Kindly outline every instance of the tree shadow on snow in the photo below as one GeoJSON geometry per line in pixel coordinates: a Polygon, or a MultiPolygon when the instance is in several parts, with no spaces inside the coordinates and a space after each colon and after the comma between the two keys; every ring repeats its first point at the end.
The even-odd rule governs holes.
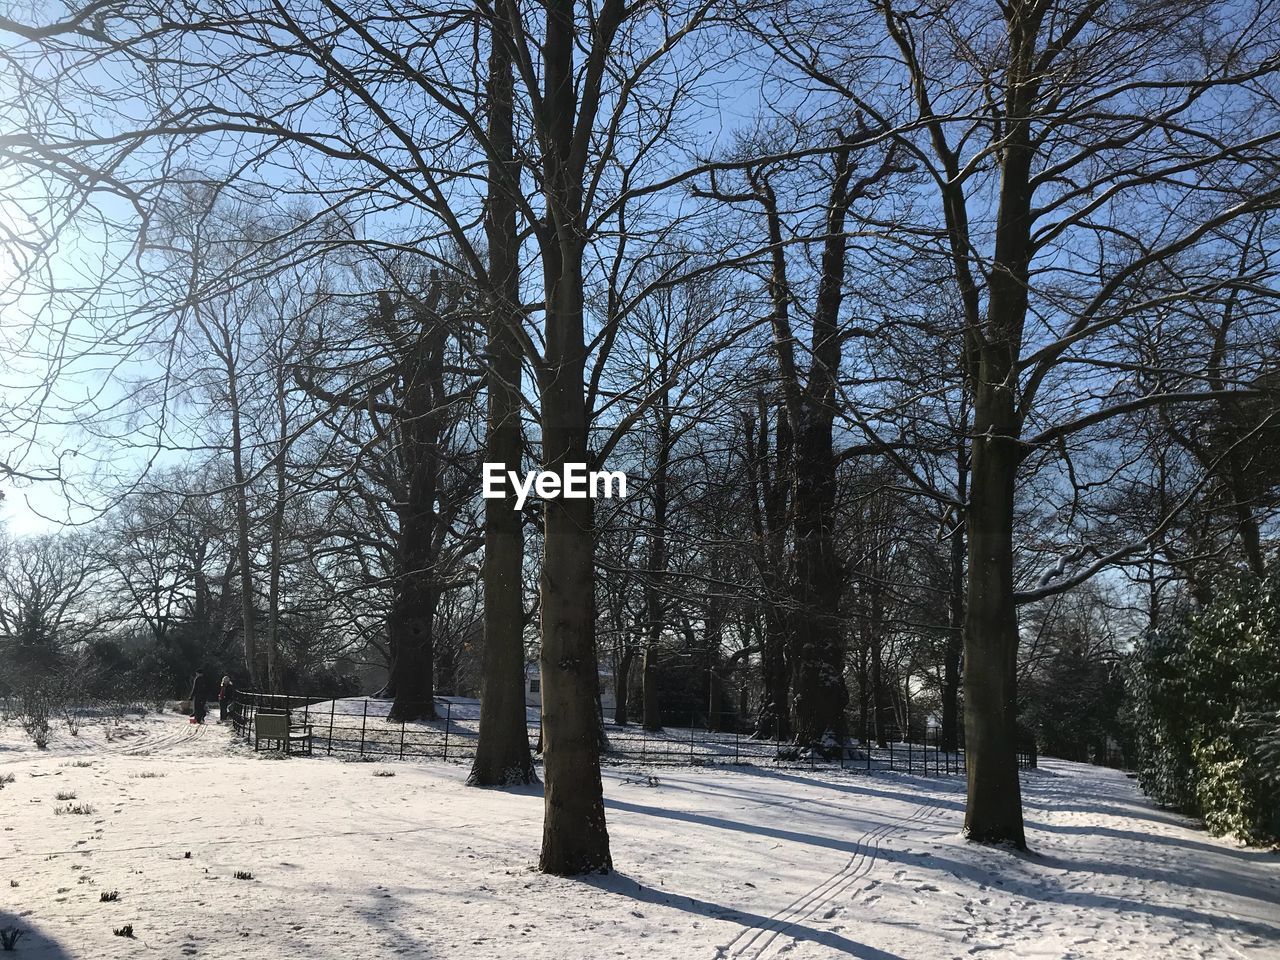
{"type": "MultiPolygon", "coordinates": [[[[1010,854],[1020,860],[1061,872],[1058,876],[1017,876],[995,862],[982,862],[989,847],[963,845],[950,851],[964,859],[889,847],[876,843],[873,858],[929,871],[943,871],[976,889],[986,883],[1011,894],[1052,904],[1063,904],[1112,912],[1137,912],[1252,935],[1264,940],[1276,939],[1280,926],[1199,910],[1188,906],[1124,898],[1070,888],[1064,882],[1083,873],[1109,874],[1141,881],[1155,881],[1196,891],[1213,891],[1269,903],[1270,892],[1252,890],[1242,877],[1204,865],[1193,871],[1172,870],[1147,863],[1136,865],[1046,855],[1032,851],[1010,854]]],[[[853,830],[848,838],[832,838],[776,827],[741,822],[718,816],[654,807],[606,797],[606,807],[646,816],[661,817],[721,829],[730,830],[854,854],[868,851],[853,830]]],[[[1221,847],[1217,852],[1231,855],[1237,851],[1221,847]]],[[[628,893],[625,883],[619,892],[628,893]]]]}
{"type": "Polygon", "coordinates": [[[681,894],[655,890],[626,875],[615,872],[607,875],[579,877],[584,884],[643,903],[674,908],[706,918],[737,924],[743,928],[740,937],[756,930],[768,937],[779,935],[799,941],[807,941],[861,960],[904,960],[899,956],[852,940],[837,933],[744,911],[681,894]]]}
{"type": "Polygon", "coordinates": [[[23,934],[17,942],[14,954],[26,960],[70,960],[70,955],[51,937],[38,926],[25,917],[18,917],[0,909],[0,929],[16,927],[22,930],[23,934]]]}
{"type": "Polygon", "coordinates": [[[756,767],[743,766],[734,768],[735,772],[810,786],[846,794],[874,796],[916,806],[926,797],[931,804],[960,812],[964,811],[963,780],[955,777],[929,777],[903,772],[877,770],[869,774],[852,770],[847,777],[820,778],[793,772],[756,767]],[[884,788],[900,783],[911,788],[908,793],[884,788]]]}

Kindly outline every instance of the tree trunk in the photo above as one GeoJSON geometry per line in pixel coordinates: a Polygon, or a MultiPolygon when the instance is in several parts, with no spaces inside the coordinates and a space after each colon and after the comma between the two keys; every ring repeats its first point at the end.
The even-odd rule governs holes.
{"type": "MultiPolygon", "coordinates": [[[[964,601],[966,588],[965,565],[966,544],[964,515],[962,511],[951,531],[949,558],[948,633],[944,648],[942,699],[941,749],[952,752],[958,750],[960,742],[960,715],[959,698],[964,629],[964,601]]],[[[956,487],[957,499],[962,505],[967,501],[969,486],[969,472],[968,451],[962,446],[956,453],[956,487]]],[[[969,428],[969,408],[967,391],[962,395],[960,422],[962,436],[967,435],[969,428]]]]}
{"type": "Polygon", "coordinates": [[[845,739],[847,694],[844,676],[844,630],[839,611],[844,576],[833,539],[837,468],[832,445],[836,381],[841,361],[839,321],[846,267],[845,223],[850,204],[851,144],[845,139],[835,153],[833,176],[826,210],[819,282],[812,322],[809,369],[802,385],[794,353],[794,337],[785,304],[790,294],[782,255],[780,219],[773,191],[766,186],[763,195],[774,259],[772,282],[774,344],[795,448],[792,500],[793,557],[790,580],[789,653],[792,669],[792,714],[796,746],[826,754],[845,739]]]}
{"type": "MultiPolygon", "coordinates": [[[[545,501],[541,605],[542,639],[541,662],[545,788],[545,811],[540,870],[564,876],[611,869],[611,862],[600,775],[597,711],[598,673],[593,611],[594,538],[591,499],[556,498],[545,501]]],[[[562,473],[564,463],[587,463],[587,427],[583,392],[585,353],[583,321],[582,251],[567,238],[561,238],[560,258],[544,251],[547,297],[546,327],[547,363],[540,380],[544,470],[562,473]]]]}
{"type": "Polygon", "coordinates": [[[881,748],[886,747],[892,737],[891,711],[883,667],[883,639],[878,624],[872,619],[868,621],[868,636],[871,666],[871,697],[873,709],[873,722],[876,741],[881,748]]]}
{"type": "MultiPolygon", "coordinates": [[[[388,719],[402,721],[437,718],[434,702],[434,619],[440,596],[438,580],[437,496],[442,460],[439,448],[444,411],[439,400],[444,395],[443,373],[446,327],[432,305],[415,310],[417,322],[413,342],[400,351],[401,378],[400,413],[396,431],[404,476],[404,503],[399,505],[399,562],[393,604],[387,624],[392,655],[390,676],[395,695],[388,719]]],[[[433,278],[428,303],[438,304],[443,296],[438,280],[433,278]]],[[[393,329],[389,300],[383,300],[381,313],[388,329],[393,329]]]]}
{"type": "MultiPolygon", "coordinates": [[[[589,232],[583,207],[583,190],[595,116],[601,102],[601,73],[587,73],[580,87],[574,66],[575,48],[584,41],[602,62],[627,11],[624,0],[606,0],[596,8],[589,39],[578,34],[576,0],[547,0],[542,58],[542,104],[534,117],[544,149],[541,181],[545,194],[546,220],[539,232],[545,291],[544,327],[545,359],[539,370],[543,467],[561,474],[565,463],[588,464],[587,413],[584,386],[586,356],[583,279],[584,239],[589,232]]],[[[559,497],[546,501],[544,513],[544,553],[541,580],[543,719],[545,790],[545,811],[540,870],[562,876],[611,869],[599,763],[598,667],[595,638],[593,501],[559,497]]],[[[507,12],[514,20],[523,14],[511,3],[507,12]]]]}
{"type": "MultiPolygon", "coordinates": [[[[643,729],[654,733],[662,729],[657,667],[658,647],[663,632],[666,607],[661,589],[667,566],[668,473],[672,442],[669,390],[665,390],[656,408],[656,458],[651,478],[652,496],[652,512],[647,569],[644,585],[644,610],[646,637],[643,665],[643,729]]],[[[656,375],[660,382],[666,382],[669,368],[664,354],[659,360],[656,375]]]]}
{"type": "Polygon", "coordinates": [[[249,517],[247,502],[247,479],[243,461],[243,443],[241,409],[237,378],[229,335],[223,330],[223,335],[228,377],[228,399],[231,418],[232,440],[232,466],[235,485],[236,551],[239,573],[242,637],[247,671],[252,685],[260,691],[267,680],[267,672],[260,662],[260,653],[256,639],[256,624],[249,517]]]}
{"type": "MultiPolygon", "coordinates": [[[[484,637],[480,721],[476,754],[468,783],[479,786],[501,786],[536,782],[528,735],[524,685],[524,622],[522,572],[524,551],[522,518],[509,497],[485,499],[485,548],[482,570],[484,589],[484,637]]],[[[521,352],[516,326],[520,322],[517,217],[512,191],[520,174],[513,160],[513,81],[509,47],[498,37],[499,21],[490,44],[488,90],[490,155],[488,219],[486,223],[492,288],[488,329],[489,360],[486,462],[502,464],[502,471],[519,471],[522,451],[521,408],[521,352]]]]}
{"type": "Polygon", "coordinates": [[[651,638],[645,646],[642,663],[642,726],[645,731],[656,732],[662,730],[662,725],[656,666],[657,655],[654,642],[651,638]]]}
{"type": "Polygon", "coordinates": [[[390,672],[394,696],[388,719],[410,721],[437,718],[434,701],[433,623],[439,596],[433,588],[429,554],[423,548],[434,526],[434,521],[419,510],[401,516],[400,547],[401,555],[392,606],[387,623],[392,658],[390,672]]]}
{"type": "Polygon", "coordinates": [[[724,612],[719,601],[710,597],[706,606],[704,625],[704,642],[706,650],[708,697],[707,730],[717,732],[727,729],[723,717],[724,709],[723,702],[725,671],[722,664],[721,649],[723,637],[724,612]]]}
{"type": "Polygon", "coordinates": [[[1012,530],[1017,451],[1010,439],[1012,408],[1008,391],[984,383],[976,390],[972,494],[968,513],[969,573],[964,642],[965,743],[968,786],[965,826],[966,837],[981,842],[1008,842],[1025,849],[1016,748],[1016,668],[1018,641],[1017,619],[1014,604],[1012,530]]]}
{"type": "Polygon", "coordinates": [[[806,430],[797,443],[797,479],[795,491],[795,529],[793,599],[797,611],[792,621],[798,627],[791,641],[794,735],[797,746],[829,752],[831,740],[842,742],[846,734],[845,711],[848,696],[844,676],[844,629],[838,615],[842,576],[832,536],[835,495],[835,475],[830,417],[814,413],[807,418],[806,430]]]}
{"type": "MultiPolygon", "coordinates": [[[[859,701],[858,705],[859,719],[859,739],[864,743],[869,741],[871,734],[871,688],[870,647],[869,642],[864,642],[858,656],[859,701]]],[[[864,635],[867,627],[863,626],[864,635]]]]}
{"type": "Polygon", "coordinates": [[[1017,755],[1016,667],[1019,638],[1013,576],[1013,515],[1018,465],[1022,456],[1021,421],[1016,408],[1017,370],[1027,313],[1031,254],[1032,150],[1029,117],[1034,113],[1036,34],[1043,11],[1011,6],[1007,78],[1007,128],[1000,183],[986,322],[967,331],[966,352],[973,402],[969,505],[967,519],[969,561],[964,642],[965,749],[968,790],[964,831],[969,840],[1025,847],[1017,755]]]}
{"type": "Polygon", "coordinates": [[[283,681],[279,659],[280,641],[280,603],[284,532],[287,491],[287,465],[289,422],[286,400],[286,371],[282,334],[281,341],[281,353],[277,358],[274,383],[277,424],[279,432],[274,470],[275,489],[270,532],[270,570],[268,590],[267,669],[269,689],[273,692],[283,691],[283,681]]]}
{"type": "Polygon", "coordinates": [[[941,750],[956,751],[959,745],[959,693],[964,624],[964,592],[966,587],[964,565],[965,541],[963,523],[954,528],[951,534],[949,573],[948,633],[944,650],[942,699],[941,750]]]}
{"type": "Polygon", "coordinates": [[[614,724],[625,727],[629,722],[629,709],[628,704],[630,679],[630,674],[636,653],[635,645],[627,641],[623,646],[621,655],[618,660],[615,678],[615,695],[614,724]]]}
{"type": "Polygon", "coordinates": [[[770,602],[766,607],[762,655],[762,699],[754,736],[759,739],[789,740],[791,736],[789,705],[790,679],[787,656],[787,645],[788,635],[785,612],[770,602]]]}

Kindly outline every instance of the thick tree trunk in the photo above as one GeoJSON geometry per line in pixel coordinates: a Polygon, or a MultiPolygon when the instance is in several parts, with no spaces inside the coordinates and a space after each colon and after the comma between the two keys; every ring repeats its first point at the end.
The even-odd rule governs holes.
{"type": "Polygon", "coordinates": [[[390,676],[394,695],[388,719],[410,721],[436,718],[434,698],[433,626],[438,596],[433,588],[428,554],[419,546],[427,541],[435,523],[420,515],[411,518],[402,514],[400,537],[401,558],[392,606],[387,623],[389,641],[392,653],[390,676]]]}
{"type": "MultiPolygon", "coordinates": [[[[548,0],[541,54],[543,70],[542,105],[534,114],[544,148],[542,177],[547,219],[539,234],[545,285],[545,360],[539,371],[544,469],[562,473],[564,463],[588,464],[587,413],[584,386],[586,352],[583,307],[583,242],[589,231],[583,208],[583,188],[604,70],[579,77],[574,69],[575,49],[583,41],[602,62],[627,11],[624,0],[606,0],[595,9],[589,39],[578,34],[576,0],[548,0]]],[[[594,595],[594,535],[592,500],[556,498],[545,502],[541,597],[545,811],[540,870],[562,876],[611,869],[599,763],[600,733],[594,595]]],[[[510,5],[509,16],[523,16],[515,4],[510,5]]]]}
{"type": "MultiPolygon", "coordinates": [[[[399,398],[402,410],[397,427],[399,453],[404,474],[404,502],[399,505],[399,565],[392,608],[388,620],[388,635],[392,653],[390,681],[395,693],[388,719],[400,721],[434,719],[437,715],[434,705],[434,620],[440,596],[438,577],[437,495],[442,461],[439,448],[444,411],[439,401],[444,396],[443,369],[446,334],[444,324],[432,305],[414,312],[418,322],[412,343],[402,348],[400,359],[402,385],[399,398]]],[[[384,298],[381,311],[388,330],[392,329],[390,303],[384,298]]],[[[434,279],[429,301],[439,303],[443,294],[434,279]]]]}
{"type": "MultiPolygon", "coordinates": [[[[524,687],[524,622],[522,572],[524,551],[522,518],[509,497],[485,499],[485,549],[482,570],[484,589],[484,643],[479,736],[476,754],[468,783],[479,786],[499,786],[537,782],[529,745],[524,687]]],[[[521,350],[515,326],[520,323],[517,218],[512,191],[518,183],[519,171],[513,162],[512,67],[508,46],[496,35],[490,44],[488,90],[490,155],[489,218],[486,224],[493,291],[488,326],[489,361],[486,462],[502,464],[502,471],[519,471],[522,448],[521,411],[521,350]]]]}
{"type": "Polygon", "coordinates": [[[1013,437],[1013,409],[1007,388],[982,382],[975,392],[975,436],[972,459],[972,489],[968,514],[969,566],[964,643],[965,740],[968,790],[964,831],[969,839],[981,842],[1004,842],[1025,849],[1016,749],[1017,729],[1016,671],[1018,631],[1014,599],[1012,533],[1014,492],[1019,452],[1013,437]]]}
{"type": "MultiPolygon", "coordinates": [[[[565,876],[611,869],[599,763],[598,674],[594,624],[593,583],[594,538],[592,502],[588,499],[555,498],[545,501],[541,605],[542,639],[541,662],[545,790],[545,811],[540,870],[565,876]]],[[[587,428],[583,392],[585,352],[583,322],[581,251],[562,240],[560,262],[547,255],[547,367],[540,380],[544,470],[562,473],[565,462],[587,463],[587,428]]]]}
{"type": "Polygon", "coordinates": [[[655,732],[662,730],[662,725],[657,673],[657,654],[654,641],[650,639],[645,646],[642,663],[642,726],[646,731],[655,732]]]}
{"type": "Polygon", "coordinates": [[[789,740],[791,736],[789,704],[790,676],[787,657],[788,634],[785,613],[770,603],[765,613],[762,657],[762,698],[754,736],[759,739],[789,740]]]}
{"type": "Polygon", "coordinates": [[[797,612],[793,622],[798,626],[791,643],[794,738],[798,746],[828,752],[832,741],[842,742],[846,734],[845,711],[848,696],[844,675],[844,627],[838,616],[842,577],[832,535],[835,495],[835,471],[830,418],[813,412],[797,445],[797,481],[795,491],[793,599],[797,612]]]}
{"type": "Polygon", "coordinates": [[[964,833],[971,840],[1025,847],[1017,755],[1016,665],[1019,639],[1013,577],[1013,516],[1018,465],[1024,452],[1020,443],[1021,421],[1017,408],[1018,368],[1027,313],[1031,254],[1033,152],[1030,127],[1036,88],[1036,37],[1044,8],[1010,7],[1007,84],[1007,124],[985,324],[967,330],[966,351],[973,406],[969,503],[967,521],[969,559],[964,641],[965,746],[968,789],[964,833]]]}
{"type": "Polygon", "coordinates": [[[773,251],[774,342],[794,445],[792,505],[793,554],[790,580],[791,632],[788,647],[792,670],[792,715],[796,747],[830,754],[846,736],[845,710],[848,696],[844,675],[845,642],[839,607],[844,577],[833,539],[836,486],[836,464],[833,448],[835,385],[841,361],[839,321],[846,267],[845,223],[850,203],[850,145],[845,141],[835,153],[833,177],[827,208],[817,297],[812,324],[809,367],[805,383],[801,383],[785,301],[790,295],[782,255],[780,220],[771,188],[763,194],[773,251]]]}

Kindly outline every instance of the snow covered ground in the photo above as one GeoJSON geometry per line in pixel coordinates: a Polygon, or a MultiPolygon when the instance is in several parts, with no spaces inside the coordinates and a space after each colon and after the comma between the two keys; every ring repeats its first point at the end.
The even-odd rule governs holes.
{"type": "Polygon", "coordinates": [[[662,768],[652,773],[607,769],[606,790],[616,873],[580,881],[549,878],[534,872],[543,811],[540,791],[479,791],[463,786],[467,766],[436,762],[343,763],[335,759],[272,759],[231,743],[228,730],[168,715],[131,720],[108,742],[99,724],[88,724],[75,739],[58,730],[47,752],[36,752],[14,727],[0,728],[0,794],[0,928],[15,923],[30,932],[13,955],[18,958],[215,957],[224,960],[375,957],[560,958],[900,958],[1003,957],[1280,958],[1280,856],[1208,837],[1180,817],[1152,809],[1122,773],[1053,761],[1024,776],[1029,838],[1036,852],[1022,856],[968,845],[959,837],[964,789],[960,778],[742,768],[662,768]],[[136,940],[112,935],[131,923],[136,940]]]}

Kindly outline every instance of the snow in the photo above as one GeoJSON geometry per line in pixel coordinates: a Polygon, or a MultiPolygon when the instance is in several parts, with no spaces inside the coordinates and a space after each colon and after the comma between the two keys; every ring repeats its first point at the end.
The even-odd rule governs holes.
{"type": "Polygon", "coordinates": [[[29,931],[15,958],[216,957],[223,959],[378,957],[559,958],[928,958],[1280,958],[1280,856],[1209,837],[1183,818],[1152,808],[1120,772],[1049,760],[1023,778],[1031,855],[969,845],[960,837],[964,785],[959,777],[741,767],[606,769],[605,788],[616,873],[578,880],[547,877],[534,871],[542,822],[541,790],[483,791],[464,786],[467,765],[438,762],[351,762],[256,755],[231,741],[228,729],[167,715],[128,719],[109,742],[102,721],[88,722],[77,739],[57,728],[47,752],[25,745],[17,726],[0,727],[0,775],[16,778],[0,790],[0,927],[15,923],[29,931]],[[91,814],[56,813],[60,790],[95,808],[91,814]],[[111,934],[130,922],[137,941],[111,934]],[[100,893],[115,890],[119,901],[100,903],[100,893]]]}

